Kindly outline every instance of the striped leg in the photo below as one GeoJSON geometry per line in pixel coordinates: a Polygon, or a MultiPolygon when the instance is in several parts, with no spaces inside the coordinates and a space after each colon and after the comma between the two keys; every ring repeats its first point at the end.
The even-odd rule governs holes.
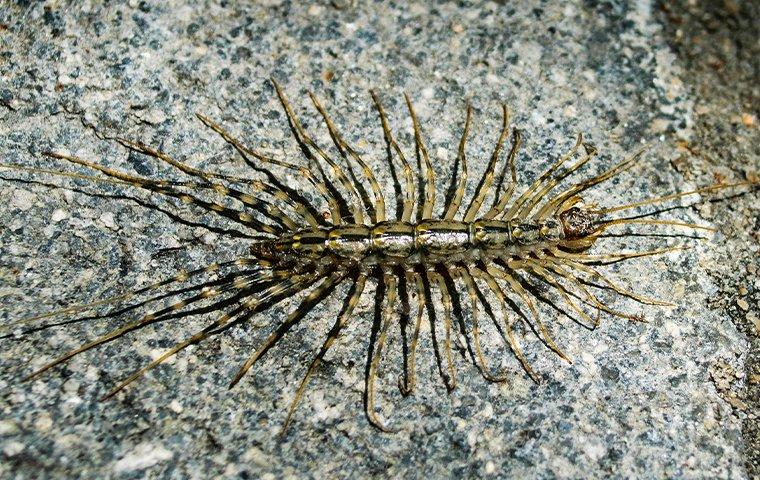
{"type": "MultiPolygon", "coordinates": [[[[273,194],[279,198],[283,197],[289,199],[295,206],[296,211],[314,228],[328,225],[322,217],[316,210],[300,193],[284,184],[273,174],[268,170],[253,162],[252,158],[260,162],[279,166],[304,176],[319,192],[327,200],[323,193],[323,190],[309,170],[286,162],[268,157],[247,147],[241,143],[220,126],[208,118],[200,114],[195,114],[199,120],[219,135],[240,154],[246,164],[255,170],[264,173],[272,186],[273,194]]],[[[238,181],[247,182],[243,178],[238,181]]]]}
{"type": "Polygon", "coordinates": [[[571,364],[571,361],[561,349],[557,345],[551,337],[550,333],[541,320],[537,310],[532,300],[523,287],[508,270],[513,270],[520,267],[519,263],[514,263],[514,261],[509,261],[502,264],[503,270],[490,266],[483,268],[490,275],[506,281],[512,291],[516,293],[522,301],[529,309],[534,320],[537,331],[537,335],[543,342],[548,347],[564,360],[571,364]]]}
{"type": "Polygon", "coordinates": [[[387,117],[377,94],[373,91],[370,91],[372,98],[381,120],[381,124],[389,153],[389,163],[392,164],[390,153],[392,151],[396,153],[402,164],[405,185],[403,205],[403,209],[399,216],[398,210],[396,216],[398,220],[406,222],[410,221],[415,202],[415,189],[412,168],[393,136],[390,129],[387,117]]]}
{"type": "Polygon", "coordinates": [[[514,128],[513,135],[512,146],[508,155],[507,164],[509,168],[511,177],[511,182],[505,191],[501,192],[505,175],[505,171],[502,172],[496,187],[494,199],[492,207],[482,218],[488,220],[494,219],[503,213],[512,196],[517,185],[517,178],[515,164],[517,154],[522,142],[522,134],[520,130],[514,128]]]}
{"type": "Polygon", "coordinates": [[[409,351],[404,374],[405,383],[399,386],[402,395],[407,396],[413,392],[416,384],[416,353],[425,304],[425,290],[421,276],[416,271],[406,271],[407,284],[414,282],[417,294],[417,308],[415,325],[409,347],[409,351]]]}
{"type": "MultiPolygon", "coordinates": [[[[350,165],[349,159],[347,153],[359,166],[361,171],[365,178],[370,184],[374,197],[374,204],[366,197],[366,193],[361,194],[365,200],[365,207],[372,223],[383,222],[386,218],[386,213],[385,200],[378,182],[373,172],[361,157],[342,137],[316,96],[309,92],[310,97],[315,107],[319,112],[325,123],[335,146],[345,160],[350,165]]],[[[358,189],[362,185],[354,179],[358,189]]],[[[359,192],[363,192],[363,188],[359,192]]]]}
{"type": "Polygon", "coordinates": [[[454,362],[452,347],[452,298],[443,276],[439,273],[433,273],[431,278],[437,285],[441,295],[441,301],[444,308],[444,351],[448,367],[450,382],[450,390],[453,390],[457,386],[456,368],[454,362]]]}
{"type": "Polygon", "coordinates": [[[502,105],[502,129],[488,165],[479,183],[475,194],[463,219],[466,222],[472,222],[476,217],[482,205],[488,191],[493,183],[495,166],[497,161],[503,144],[508,132],[509,113],[506,105],[502,105]]]}
{"type": "Polygon", "coordinates": [[[524,355],[520,346],[515,337],[509,312],[506,305],[507,297],[493,276],[477,267],[471,266],[468,270],[473,276],[484,280],[494,295],[499,300],[504,320],[507,337],[507,341],[513,353],[518,360],[525,371],[536,383],[540,383],[540,378],[532,368],[524,355]]]}
{"type": "Polygon", "coordinates": [[[393,432],[378,415],[375,408],[376,392],[375,382],[382,357],[383,350],[387,337],[388,332],[393,319],[393,315],[395,307],[397,290],[396,277],[389,271],[385,271],[382,276],[385,295],[385,304],[382,314],[382,320],[378,336],[374,344],[370,344],[371,358],[368,367],[366,381],[366,394],[365,411],[370,423],[379,429],[385,432],[393,432]]]}
{"type": "Polygon", "coordinates": [[[472,333],[475,349],[477,365],[483,377],[488,381],[496,383],[504,382],[508,379],[504,372],[497,374],[492,374],[482,351],[482,346],[480,338],[478,311],[479,307],[477,287],[473,278],[465,266],[455,269],[455,271],[464,283],[471,301],[472,317],[472,333]]]}
{"type": "Polygon", "coordinates": [[[427,150],[422,139],[421,128],[416,114],[409,96],[405,92],[404,96],[413,124],[417,156],[418,156],[418,166],[420,155],[424,163],[424,175],[425,181],[420,180],[420,195],[423,200],[419,203],[417,216],[418,221],[432,218],[432,213],[435,203],[436,196],[435,175],[427,150]]]}
{"type": "Polygon", "coordinates": [[[226,207],[216,202],[208,202],[177,189],[168,182],[152,180],[131,175],[86,161],[77,157],[56,153],[46,153],[51,157],[64,160],[99,171],[110,177],[129,182],[132,186],[178,199],[182,202],[198,206],[207,211],[231,220],[254,230],[272,235],[278,234],[280,230],[270,225],[262,222],[245,212],[226,207]]]}
{"type": "MultiPolygon", "coordinates": [[[[324,278],[322,282],[313,290],[306,297],[295,310],[291,312],[285,320],[269,336],[249,358],[239,370],[233,379],[230,384],[230,388],[234,387],[254,364],[267,352],[299,321],[316,305],[323,301],[345,277],[347,273],[340,271],[335,271],[330,277],[324,278]]],[[[321,276],[321,273],[313,274],[314,281],[321,276]]],[[[256,308],[259,304],[253,304],[250,308],[256,308]]]]}
{"type": "MultiPolygon", "coordinates": [[[[318,149],[316,145],[305,132],[286,97],[280,85],[272,78],[271,81],[274,86],[287,118],[292,133],[302,152],[306,157],[310,163],[314,165],[318,171],[322,180],[317,182],[317,188],[321,190],[327,199],[332,217],[333,224],[338,225],[342,224],[344,216],[354,216],[355,222],[357,214],[361,216],[361,209],[355,210],[349,214],[348,204],[328,179],[321,164],[311,150],[311,148],[318,149]]],[[[323,158],[329,158],[325,154],[323,158]]]]}
{"type": "Polygon", "coordinates": [[[468,102],[467,106],[465,123],[459,145],[456,163],[461,163],[462,170],[453,196],[450,203],[446,206],[443,218],[446,220],[453,220],[460,206],[465,192],[468,175],[466,155],[465,148],[471,120],[472,112],[472,106],[468,102]]]}
{"type": "Polygon", "coordinates": [[[327,336],[319,351],[310,364],[306,373],[302,379],[291,403],[286,418],[280,431],[280,435],[283,435],[291,422],[297,406],[303,395],[311,377],[325,355],[331,347],[334,342],[338,339],[341,332],[350,319],[354,309],[357,304],[365,288],[366,278],[365,274],[359,274],[350,289],[342,309],[327,336]]]}
{"type": "Polygon", "coordinates": [[[552,166],[543,173],[519,196],[508,210],[500,217],[508,219],[514,218],[517,213],[522,207],[544,183],[557,169],[576,154],[583,142],[583,136],[579,133],[577,137],[576,142],[572,148],[564,155],[559,158],[552,166]]]}

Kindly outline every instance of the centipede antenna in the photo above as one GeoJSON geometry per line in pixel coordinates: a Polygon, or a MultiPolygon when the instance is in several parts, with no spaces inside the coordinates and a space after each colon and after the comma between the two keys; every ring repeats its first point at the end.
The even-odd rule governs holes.
{"type": "Polygon", "coordinates": [[[511,182],[503,193],[501,191],[505,175],[505,171],[503,171],[497,184],[496,193],[492,207],[482,218],[488,220],[494,219],[502,213],[511,199],[517,184],[517,176],[515,166],[516,157],[522,142],[522,135],[521,131],[515,128],[513,134],[512,146],[508,155],[507,164],[509,168],[511,176],[511,182]]]}
{"type": "MultiPolygon", "coordinates": [[[[231,382],[228,388],[233,388],[243,377],[252,366],[267,352],[304,316],[316,305],[322,302],[346,276],[346,272],[336,271],[326,278],[313,290],[307,296],[299,305],[257,349],[241,367],[231,382]]],[[[291,279],[281,286],[282,294],[287,294],[307,287],[319,280],[321,272],[304,275],[304,285],[299,286],[300,281],[291,279]]],[[[258,305],[254,304],[251,308],[251,312],[258,305]]]]}
{"type": "Polygon", "coordinates": [[[676,221],[668,220],[644,219],[632,219],[624,218],[607,221],[598,225],[593,232],[597,234],[601,233],[613,226],[620,225],[664,225],[708,231],[709,232],[716,232],[717,229],[701,225],[676,221]]]}
{"type": "Polygon", "coordinates": [[[637,252],[618,252],[601,255],[577,254],[565,251],[555,248],[550,249],[552,255],[556,257],[570,259],[580,263],[595,263],[604,265],[630,259],[664,254],[670,252],[687,250],[693,248],[689,246],[677,246],[673,247],[637,252]]]}
{"type": "Polygon", "coordinates": [[[508,133],[509,116],[509,112],[506,104],[502,104],[502,128],[488,165],[486,170],[481,178],[476,190],[475,194],[463,218],[464,222],[470,222],[474,220],[478,213],[482,205],[488,190],[493,183],[495,166],[498,160],[501,149],[508,133]]]}
{"type": "Polygon", "coordinates": [[[403,205],[403,210],[400,216],[398,210],[396,216],[398,220],[405,222],[409,222],[415,205],[415,191],[413,171],[410,164],[406,158],[392,134],[386,114],[377,94],[373,91],[370,91],[372,99],[380,117],[382,127],[389,154],[388,161],[392,166],[392,159],[391,151],[395,152],[402,164],[403,173],[405,181],[405,187],[403,205]]]}
{"type": "Polygon", "coordinates": [[[461,172],[457,186],[453,197],[445,210],[443,218],[446,220],[453,220],[460,206],[465,192],[468,176],[467,162],[465,149],[472,115],[472,106],[468,101],[466,109],[466,117],[461,138],[459,143],[457,160],[461,165],[461,172]]]}
{"type": "Polygon", "coordinates": [[[363,274],[359,274],[351,286],[344,302],[343,307],[320,349],[310,364],[305,375],[302,379],[291,403],[287,414],[280,431],[281,437],[285,433],[292,420],[294,414],[299,403],[303,396],[309,381],[314,372],[335,341],[339,338],[341,332],[349,321],[355,307],[357,305],[365,287],[367,277],[363,274]]]}
{"type": "MultiPolygon", "coordinates": [[[[374,204],[367,197],[366,193],[360,183],[354,178],[356,186],[364,199],[366,209],[373,223],[384,221],[386,216],[385,209],[385,200],[378,182],[373,172],[353,147],[347,144],[330,118],[327,112],[313,93],[308,92],[312,102],[322,117],[335,146],[350,167],[349,155],[359,166],[361,171],[365,178],[369,183],[374,195],[374,204]]],[[[350,171],[353,176],[353,170],[350,171]]]]}
{"type": "Polygon", "coordinates": [[[754,183],[748,181],[725,184],[717,184],[699,188],[693,190],[649,199],[624,205],[593,210],[595,209],[588,210],[591,214],[604,215],[615,212],[636,208],[642,206],[651,205],[665,202],[671,200],[693,195],[717,191],[732,188],[738,188],[748,186],[754,186],[754,183]]]}

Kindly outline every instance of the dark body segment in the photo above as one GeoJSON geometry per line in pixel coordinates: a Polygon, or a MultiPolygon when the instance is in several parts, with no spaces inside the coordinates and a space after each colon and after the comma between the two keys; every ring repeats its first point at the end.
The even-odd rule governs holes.
{"type": "Polygon", "coordinates": [[[413,265],[470,259],[474,256],[489,257],[491,252],[500,255],[518,252],[521,248],[532,245],[541,246],[553,245],[565,237],[560,223],[552,218],[541,222],[515,222],[496,220],[479,220],[472,222],[448,220],[425,220],[416,224],[398,221],[381,222],[371,226],[350,224],[332,228],[310,229],[298,231],[288,237],[272,242],[265,241],[252,247],[259,252],[266,251],[277,252],[276,258],[302,259],[312,261],[330,257],[338,264],[355,265],[369,267],[379,264],[392,264],[413,265]]]}

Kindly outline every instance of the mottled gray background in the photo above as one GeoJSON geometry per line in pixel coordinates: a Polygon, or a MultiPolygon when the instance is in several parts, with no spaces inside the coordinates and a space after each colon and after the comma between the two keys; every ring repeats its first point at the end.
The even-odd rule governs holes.
{"type": "MultiPolygon", "coordinates": [[[[277,77],[321,142],[326,138],[303,94],[310,88],[321,97],[346,135],[378,170],[384,165],[381,132],[367,90],[378,89],[404,148],[411,152],[409,121],[400,95],[406,90],[415,101],[439,178],[448,179],[467,99],[476,107],[469,154],[474,172],[482,172],[498,129],[499,101],[514,111],[513,123],[525,131],[525,147],[517,161],[523,179],[529,179],[570,146],[578,130],[603,151],[588,172],[601,171],[645,142],[651,146],[644,162],[630,173],[589,194],[589,199],[614,204],[757,174],[759,166],[757,2],[729,1],[664,7],[652,2],[468,2],[448,3],[268,2],[111,2],[4,2],[0,9],[0,162],[78,171],[38,155],[46,149],[64,150],[112,167],[162,178],[177,174],[104,138],[117,135],[144,140],[194,165],[240,174],[249,173],[228,147],[193,118],[196,111],[211,114],[252,146],[298,158],[267,77],[277,77]]],[[[760,388],[757,194],[668,213],[669,217],[712,223],[720,230],[711,240],[624,238],[597,248],[633,248],[689,242],[695,249],[610,269],[625,283],[644,293],[674,299],[678,308],[645,307],[618,298],[616,307],[647,317],[649,324],[635,324],[607,317],[593,333],[548,309],[546,321],[574,363],[569,367],[528,335],[523,343],[543,382],[533,385],[508,353],[491,351],[492,362],[511,371],[509,385],[487,385],[467,359],[458,354],[459,388],[449,396],[439,380],[427,334],[419,351],[419,390],[404,400],[394,387],[399,370],[399,341],[392,341],[379,384],[381,413],[401,432],[383,435],[368,425],[362,410],[363,371],[375,296],[364,295],[351,328],[326,359],[284,440],[275,437],[296,383],[340,306],[340,294],[324,303],[233,390],[225,388],[231,376],[292,302],[255,318],[252,324],[182,353],[109,402],[97,401],[115,382],[203,324],[203,318],[150,328],[82,356],[30,383],[20,383],[22,374],[107,328],[108,322],[78,323],[0,342],[0,457],[3,478],[170,478],[389,477],[422,478],[488,476],[554,478],[605,477],[758,478],[760,471],[757,408],[760,388]]],[[[197,224],[181,224],[146,203],[172,210],[172,203],[136,191],[2,170],[0,176],[67,185],[67,189],[0,180],[0,318],[5,322],[142,285],[175,271],[245,254],[248,244],[221,231],[210,232],[196,210],[178,209],[197,224]]],[[[492,332],[484,332],[489,351],[498,345],[492,332]]],[[[384,169],[380,179],[391,195],[390,179],[384,169]]]]}

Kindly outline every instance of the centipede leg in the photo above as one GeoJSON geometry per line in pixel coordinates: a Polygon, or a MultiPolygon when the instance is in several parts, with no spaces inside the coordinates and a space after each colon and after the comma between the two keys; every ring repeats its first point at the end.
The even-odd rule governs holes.
{"type": "Polygon", "coordinates": [[[461,204],[465,192],[468,176],[467,162],[465,148],[471,120],[472,112],[472,105],[468,102],[467,106],[465,123],[459,144],[458,151],[458,155],[455,163],[461,163],[461,172],[453,197],[446,207],[443,217],[446,220],[452,220],[456,215],[461,204]]]}
{"type": "Polygon", "coordinates": [[[165,153],[147,146],[141,143],[119,138],[120,143],[131,150],[160,160],[191,176],[202,180],[208,188],[221,195],[238,201],[273,220],[281,225],[283,229],[292,230],[297,230],[298,226],[281,210],[275,205],[233,188],[212,181],[211,178],[226,178],[222,175],[218,175],[195,168],[174,159],[165,153]]]}
{"type": "Polygon", "coordinates": [[[415,325],[409,347],[408,359],[405,366],[404,378],[405,382],[399,387],[402,395],[407,396],[413,392],[416,384],[416,353],[425,304],[426,295],[421,275],[412,270],[406,272],[407,283],[414,282],[416,288],[417,300],[418,299],[415,325]]]}
{"type": "MultiPolygon", "coordinates": [[[[272,77],[271,81],[275,88],[276,92],[287,118],[290,129],[293,136],[302,152],[309,162],[314,165],[319,173],[321,180],[315,180],[314,184],[327,200],[329,206],[333,224],[338,225],[343,223],[342,218],[351,216],[347,203],[328,179],[320,163],[310,148],[308,137],[305,133],[289,102],[285,96],[283,90],[279,84],[272,77]]],[[[309,175],[313,177],[309,171],[309,175]]]]}
{"type": "MultiPolygon", "coordinates": [[[[489,266],[483,269],[491,275],[501,279],[506,280],[511,290],[517,294],[528,308],[531,313],[539,333],[539,337],[544,343],[548,347],[553,351],[561,358],[569,363],[572,363],[569,358],[557,345],[552,338],[548,330],[543,323],[533,302],[530,297],[520,283],[506,270],[502,270],[489,266]]],[[[512,270],[512,267],[508,261],[504,266],[512,270]]]]}
{"type": "Polygon", "coordinates": [[[502,103],[502,128],[500,134],[488,165],[477,187],[476,192],[463,219],[466,222],[472,222],[478,214],[487,193],[493,183],[495,166],[498,160],[499,155],[505,139],[508,133],[509,113],[506,105],[502,103]]]}
{"type": "Polygon", "coordinates": [[[568,160],[575,155],[577,151],[583,143],[583,136],[579,133],[574,145],[568,152],[563,155],[534,181],[515,201],[510,208],[503,213],[501,218],[511,219],[516,215],[523,205],[546,180],[562,165],[568,160]]]}
{"type": "Polygon", "coordinates": [[[468,269],[473,276],[483,279],[489,288],[499,301],[504,321],[507,337],[507,341],[513,353],[520,363],[523,368],[535,383],[540,383],[540,379],[529,363],[524,355],[520,346],[515,337],[507,305],[507,298],[505,294],[494,277],[487,272],[471,265],[468,269]]]}
{"type": "Polygon", "coordinates": [[[389,329],[392,322],[397,292],[396,277],[389,271],[384,271],[382,277],[384,286],[383,290],[385,293],[385,306],[382,312],[382,320],[380,330],[374,345],[371,345],[372,354],[368,369],[366,381],[366,395],[365,412],[371,424],[385,432],[394,432],[380,418],[377,413],[375,408],[376,392],[376,387],[375,383],[389,329]]]}
{"type": "MultiPolygon", "coordinates": [[[[412,168],[393,136],[383,107],[376,93],[372,90],[370,93],[381,120],[381,124],[383,131],[388,153],[388,161],[392,169],[392,157],[391,152],[395,152],[401,161],[405,183],[405,188],[401,211],[397,208],[397,220],[408,222],[410,221],[415,202],[415,188],[412,168]]],[[[397,194],[399,201],[401,197],[399,189],[397,194]]]]}
{"type": "Polygon", "coordinates": [[[422,137],[421,128],[416,114],[409,96],[405,92],[404,96],[413,124],[415,142],[418,159],[418,165],[420,164],[419,159],[422,158],[424,166],[424,183],[420,179],[420,193],[422,200],[419,205],[417,216],[418,220],[431,219],[435,203],[436,195],[435,174],[426,148],[422,137]]]}
{"type": "Polygon", "coordinates": [[[309,92],[310,97],[315,107],[322,117],[332,140],[336,148],[350,167],[349,156],[357,163],[364,177],[370,184],[374,197],[374,204],[369,198],[361,183],[354,177],[352,168],[349,170],[358,190],[364,201],[366,209],[372,223],[382,222],[386,219],[385,204],[385,200],[375,175],[366,163],[352,147],[346,143],[342,136],[315,95],[309,92]]]}
{"type": "Polygon", "coordinates": [[[269,336],[249,358],[239,370],[229,385],[230,388],[234,387],[254,364],[267,352],[299,321],[315,306],[325,299],[333,290],[345,277],[346,273],[341,271],[337,271],[323,280],[315,289],[311,291],[295,310],[291,312],[285,320],[269,336]]]}
{"type": "Polygon", "coordinates": [[[448,382],[446,382],[447,389],[450,391],[455,389],[457,384],[456,369],[453,358],[451,336],[452,332],[451,308],[452,310],[451,297],[447,287],[440,274],[429,270],[428,277],[431,282],[435,283],[439,290],[441,295],[441,300],[443,307],[444,333],[444,353],[446,361],[448,373],[448,382]]]}
{"type": "Polygon", "coordinates": [[[319,351],[312,361],[308,368],[306,373],[302,379],[291,403],[285,420],[280,431],[280,435],[284,434],[291,422],[297,406],[303,396],[305,390],[312,375],[320,363],[324,356],[338,338],[341,332],[348,322],[364,290],[366,281],[366,275],[360,274],[352,285],[339,315],[327,336],[319,351]]]}
{"type": "Polygon", "coordinates": [[[515,165],[516,157],[522,142],[522,135],[521,131],[515,128],[513,132],[512,146],[508,155],[507,163],[510,173],[511,181],[505,191],[501,193],[505,172],[503,171],[497,183],[492,208],[482,218],[486,220],[491,220],[502,214],[511,199],[517,184],[517,177],[515,165]]]}
{"type": "MultiPolygon", "coordinates": [[[[140,318],[124,325],[109,332],[68,352],[43,366],[26,377],[25,381],[38,376],[48,370],[67,361],[73,357],[91,349],[109,342],[121,337],[127,333],[144,327],[148,325],[162,320],[163,317],[195,303],[204,300],[217,297],[225,291],[218,288],[216,289],[204,289],[196,295],[182,299],[164,308],[147,313],[140,318]]],[[[242,285],[232,282],[231,286],[239,290],[248,286],[242,285]]],[[[248,280],[255,280],[255,277],[248,280]]]]}
{"type": "MultiPolygon", "coordinates": [[[[313,205],[294,189],[284,184],[268,169],[256,164],[251,157],[261,162],[279,166],[295,172],[301,172],[301,168],[287,162],[267,157],[241,143],[222,127],[203,115],[196,113],[196,117],[206,126],[210,128],[237,151],[245,163],[252,169],[265,175],[276,191],[275,195],[281,194],[294,204],[300,215],[314,228],[328,225],[322,216],[318,214],[313,205]]],[[[315,180],[309,173],[306,177],[313,185],[315,180]]]]}
{"type": "Polygon", "coordinates": [[[474,280],[466,268],[460,267],[455,270],[464,283],[471,301],[472,317],[472,332],[475,349],[477,364],[482,376],[488,381],[496,383],[505,382],[508,378],[505,373],[496,374],[492,374],[482,351],[482,348],[479,329],[478,310],[478,296],[474,280]]]}

